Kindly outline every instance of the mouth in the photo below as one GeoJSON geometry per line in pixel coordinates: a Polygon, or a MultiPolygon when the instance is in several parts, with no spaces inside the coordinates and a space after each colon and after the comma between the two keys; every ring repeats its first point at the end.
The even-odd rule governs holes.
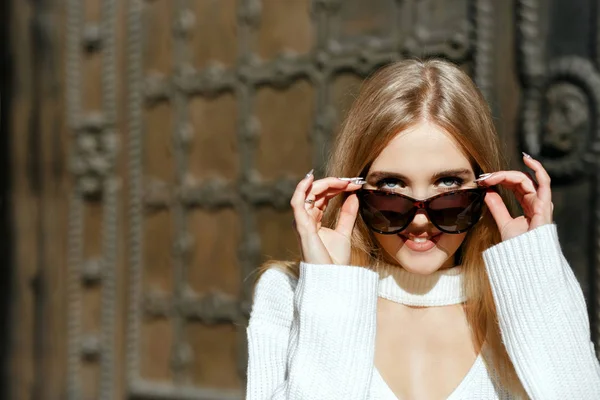
{"type": "Polygon", "coordinates": [[[417,252],[425,252],[432,249],[437,243],[441,237],[441,233],[438,233],[434,235],[421,235],[417,236],[411,235],[405,235],[399,234],[400,238],[402,239],[404,244],[410,249],[417,252]]]}

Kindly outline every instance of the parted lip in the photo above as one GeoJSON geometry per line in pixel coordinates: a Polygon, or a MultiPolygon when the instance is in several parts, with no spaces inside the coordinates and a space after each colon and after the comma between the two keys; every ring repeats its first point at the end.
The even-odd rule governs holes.
{"type": "Polygon", "coordinates": [[[412,240],[416,238],[420,238],[433,239],[441,235],[443,233],[441,232],[433,234],[432,234],[424,232],[425,233],[417,234],[419,235],[411,234],[399,234],[402,236],[407,239],[412,240]]]}

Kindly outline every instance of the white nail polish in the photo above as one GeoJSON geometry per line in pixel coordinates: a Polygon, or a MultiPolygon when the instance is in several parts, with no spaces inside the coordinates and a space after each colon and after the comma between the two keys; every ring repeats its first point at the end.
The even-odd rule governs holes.
{"type": "Polygon", "coordinates": [[[312,174],[313,176],[314,169],[312,169],[306,174],[305,178],[307,178],[311,176],[312,174]]]}
{"type": "Polygon", "coordinates": [[[524,152],[522,152],[522,153],[525,158],[532,159],[532,158],[533,157],[528,154],[524,152]]]}
{"type": "Polygon", "coordinates": [[[343,181],[353,182],[356,181],[361,181],[365,179],[361,177],[353,177],[351,178],[341,177],[337,179],[339,179],[343,181]]]}
{"type": "Polygon", "coordinates": [[[475,178],[474,182],[479,182],[484,180],[492,176],[494,174],[492,173],[481,174],[476,180],[475,178]]]}

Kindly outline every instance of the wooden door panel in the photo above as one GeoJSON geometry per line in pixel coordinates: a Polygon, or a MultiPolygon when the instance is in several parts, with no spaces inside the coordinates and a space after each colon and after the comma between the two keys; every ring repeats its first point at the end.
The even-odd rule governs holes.
{"type": "Polygon", "coordinates": [[[598,339],[600,196],[596,193],[600,91],[598,36],[598,6],[592,1],[526,0],[370,0],[86,0],[23,2],[11,1],[10,27],[13,70],[10,123],[14,259],[12,264],[10,377],[10,398],[103,399],[241,399],[245,385],[246,352],[245,333],[255,269],[264,259],[296,259],[298,252],[289,201],[297,181],[313,166],[321,177],[331,142],[363,79],[383,64],[407,57],[441,56],[460,64],[474,79],[491,104],[512,167],[521,168],[521,149],[541,159],[552,174],[556,217],[565,253],[582,284],[590,308],[594,338],[598,339]]]}

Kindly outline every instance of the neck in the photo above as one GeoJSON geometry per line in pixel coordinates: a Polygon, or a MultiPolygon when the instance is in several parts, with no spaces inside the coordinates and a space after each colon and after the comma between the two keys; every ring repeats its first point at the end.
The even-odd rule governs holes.
{"type": "Polygon", "coordinates": [[[400,266],[386,263],[378,266],[379,280],[378,296],[402,304],[412,306],[442,306],[463,303],[466,299],[463,286],[463,270],[461,266],[437,270],[433,274],[423,275],[409,272],[400,266]]]}

